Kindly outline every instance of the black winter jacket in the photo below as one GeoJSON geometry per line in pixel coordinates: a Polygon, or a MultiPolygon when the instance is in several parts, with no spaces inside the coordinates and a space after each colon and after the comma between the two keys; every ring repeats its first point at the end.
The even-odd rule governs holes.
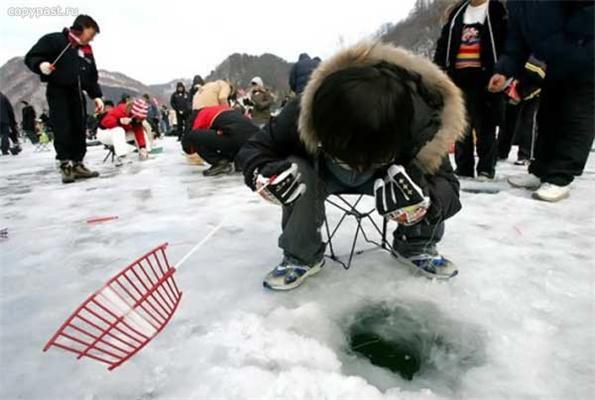
{"type": "Polygon", "coordinates": [[[56,69],[49,75],[42,74],[39,67],[42,62],[47,62],[52,63],[69,43],[67,35],[67,31],[46,34],[32,47],[26,55],[24,61],[29,69],[40,76],[42,82],[46,82],[50,85],[55,85],[72,89],[78,89],[85,90],[92,99],[102,97],[102,92],[98,83],[98,73],[92,52],[82,57],[79,56],[79,49],[69,48],[55,65],[56,69]]]}
{"type": "Polygon", "coordinates": [[[544,61],[547,65],[546,79],[553,80],[566,80],[586,82],[593,82],[595,70],[594,41],[595,2],[591,0],[586,1],[556,0],[508,0],[507,5],[509,12],[509,34],[507,39],[504,53],[496,67],[496,71],[508,77],[518,77],[530,55],[534,55],[538,59],[544,61]]]}
{"type": "Polygon", "coordinates": [[[374,65],[381,62],[393,63],[410,71],[413,77],[418,77],[417,82],[410,82],[416,93],[413,97],[414,106],[412,147],[411,152],[400,152],[411,156],[404,156],[394,161],[415,172],[411,176],[421,176],[420,184],[432,199],[432,209],[430,213],[444,219],[454,215],[461,207],[458,196],[459,183],[454,174],[448,158],[448,151],[451,143],[464,134],[466,125],[463,99],[460,91],[440,69],[426,59],[415,55],[405,50],[384,44],[362,43],[342,51],[330,59],[323,62],[312,75],[303,95],[289,102],[278,117],[255,135],[240,151],[236,159],[242,168],[246,184],[254,190],[253,179],[256,171],[265,164],[295,156],[308,160],[317,168],[320,154],[317,136],[312,124],[311,109],[314,96],[324,79],[334,71],[356,65],[374,65]]]}

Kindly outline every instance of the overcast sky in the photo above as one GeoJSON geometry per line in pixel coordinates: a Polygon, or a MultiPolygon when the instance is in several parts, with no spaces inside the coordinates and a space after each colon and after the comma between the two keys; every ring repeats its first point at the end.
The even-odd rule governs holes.
{"type": "Polygon", "coordinates": [[[294,62],[300,52],[327,57],[340,47],[341,43],[350,44],[376,31],[385,22],[396,22],[406,17],[415,0],[372,0],[352,2],[313,0],[275,1],[271,0],[238,1],[234,0],[206,1],[186,1],[170,0],[158,2],[146,1],[106,0],[59,1],[13,1],[3,2],[0,20],[0,66],[12,57],[24,55],[40,36],[70,25],[74,18],[70,16],[48,16],[28,17],[12,16],[8,13],[23,13],[22,7],[71,7],[94,17],[100,26],[101,32],[92,44],[99,68],[121,72],[147,84],[162,83],[181,77],[191,77],[197,73],[205,76],[230,54],[236,52],[259,55],[267,51],[294,62]],[[21,7],[18,11],[10,7],[21,7]]]}

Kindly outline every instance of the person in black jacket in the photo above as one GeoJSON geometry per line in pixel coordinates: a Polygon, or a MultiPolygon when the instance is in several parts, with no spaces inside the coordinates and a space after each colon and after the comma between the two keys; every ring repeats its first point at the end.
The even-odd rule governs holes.
{"type": "Polygon", "coordinates": [[[176,85],[176,91],[171,95],[170,102],[171,107],[173,108],[176,114],[177,127],[178,141],[180,141],[183,135],[186,130],[187,119],[187,115],[190,109],[188,107],[188,94],[184,85],[183,82],[178,82],[176,85]]]}
{"type": "Polygon", "coordinates": [[[36,117],[36,113],[34,107],[27,102],[23,100],[21,103],[23,104],[21,126],[26,137],[30,139],[34,144],[37,140],[36,117]]]}
{"type": "Polygon", "coordinates": [[[278,245],[283,249],[284,259],[264,280],[264,285],[271,289],[287,290],[298,286],[322,268],[325,248],[320,230],[324,220],[324,203],[327,196],[334,193],[364,193],[376,196],[376,206],[380,214],[400,223],[394,234],[393,254],[406,264],[433,278],[448,279],[458,273],[454,264],[439,255],[435,247],[444,232],[444,220],[456,214],[461,208],[458,196],[459,185],[448,160],[448,151],[451,143],[462,137],[466,128],[464,102],[461,92],[439,68],[426,59],[390,45],[364,42],[344,50],[319,65],[312,75],[303,94],[287,104],[278,117],[245,144],[236,158],[244,173],[246,184],[265,198],[283,206],[282,232],[278,245]]]}
{"type": "Polygon", "coordinates": [[[290,71],[289,80],[289,85],[291,90],[297,94],[302,93],[305,88],[311,74],[318,65],[321,62],[310,58],[310,56],[306,53],[301,53],[299,57],[298,61],[293,65],[290,71]]]}
{"type": "Polygon", "coordinates": [[[50,110],[50,117],[54,133],[54,144],[56,152],[56,159],[60,161],[63,183],[73,183],[77,178],[88,178],[100,176],[98,172],[91,171],[82,163],[86,150],[86,108],[83,90],[94,100],[97,113],[103,109],[102,93],[98,83],[98,74],[92,50],[89,44],[100,30],[94,19],[86,15],[78,15],[70,29],[66,28],[61,32],[51,33],[44,36],[29,50],[25,57],[25,63],[29,69],[40,76],[42,82],[47,82],[46,96],[50,110]]]}
{"type": "Polygon", "coordinates": [[[582,174],[592,145],[595,131],[594,106],[594,71],[595,67],[594,40],[595,3],[591,1],[528,1],[509,1],[507,6],[509,11],[509,31],[504,53],[496,67],[496,72],[490,81],[490,90],[496,92],[504,90],[510,78],[520,78],[521,83],[528,79],[540,83],[542,87],[537,122],[539,132],[535,149],[535,160],[529,165],[529,175],[508,178],[512,186],[537,190],[532,195],[537,199],[547,201],[558,201],[569,196],[574,177],[582,174]]]}
{"type": "Polygon", "coordinates": [[[474,178],[476,169],[479,180],[494,179],[497,156],[496,128],[503,105],[501,97],[488,93],[487,84],[504,46],[506,31],[506,10],[499,0],[466,0],[457,4],[452,10],[438,40],[434,58],[434,62],[447,72],[454,81],[464,92],[467,110],[470,123],[467,134],[463,140],[457,143],[455,147],[456,173],[460,176],[474,178]],[[475,166],[473,129],[476,134],[476,143],[478,160],[475,166]]]}
{"type": "Polygon", "coordinates": [[[203,176],[214,176],[231,172],[233,168],[233,163],[240,148],[260,129],[239,111],[228,106],[212,106],[203,108],[198,112],[190,132],[184,135],[182,146],[185,153],[189,155],[197,154],[212,166],[207,170],[203,171],[203,176]]]}
{"type": "Polygon", "coordinates": [[[184,135],[188,134],[191,131],[193,122],[195,120],[198,110],[193,110],[192,104],[195,95],[205,84],[204,80],[201,75],[195,75],[193,78],[192,85],[188,93],[187,104],[187,108],[188,112],[186,118],[184,135]]]}
{"type": "Polygon", "coordinates": [[[18,138],[18,130],[13,108],[8,98],[0,91],[0,148],[3,155],[9,155],[11,152],[14,156],[20,152],[20,148],[18,138]],[[10,141],[13,141],[13,148],[10,147],[10,141]]]}

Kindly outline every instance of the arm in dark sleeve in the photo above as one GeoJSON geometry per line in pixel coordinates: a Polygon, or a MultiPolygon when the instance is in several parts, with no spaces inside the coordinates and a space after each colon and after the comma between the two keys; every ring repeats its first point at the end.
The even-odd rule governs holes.
{"type": "Polygon", "coordinates": [[[61,50],[56,48],[54,41],[52,39],[51,34],[48,34],[39,39],[37,43],[33,46],[25,56],[24,61],[28,68],[33,72],[40,75],[39,66],[43,61],[52,62],[61,50]]]}
{"type": "Polygon", "coordinates": [[[442,28],[440,36],[438,39],[433,59],[434,63],[444,70],[446,69],[447,45],[450,26],[450,17],[449,20],[442,28]]]}
{"type": "Polygon", "coordinates": [[[507,77],[519,77],[524,65],[531,53],[531,51],[524,38],[520,26],[519,14],[516,10],[517,5],[509,4],[508,28],[506,41],[504,51],[495,67],[495,72],[503,75],[507,77]]]}
{"type": "Polygon", "coordinates": [[[297,121],[299,114],[299,101],[295,99],[288,103],[276,119],[258,132],[241,148],[236,158],[243,171],[246,185],[254,190],[253,182],[254,172],[265,164],[285,159],[295,149],[299,147],[299,135],[297,129],[297,121]]]}
{"type": "Polygon", "coordinates": [[[88,95],[93,99],[102,97],[102,92],[100,87],[98,83],[98,72],[95,63],[94,58],[92,64],[88,82],[84,88],[88,95]]]}

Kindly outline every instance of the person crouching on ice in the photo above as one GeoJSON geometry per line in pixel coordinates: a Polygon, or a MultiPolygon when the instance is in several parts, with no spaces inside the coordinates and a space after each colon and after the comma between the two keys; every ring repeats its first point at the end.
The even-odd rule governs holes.
{"type": "Polygon", "coordinates": [[[444,234],[444,221],[460,210],[459,185],[448,159],[449,146],[464,134],[466,126],[465,109],[461,92],[441,70],[428,60],[403,49],[386,44],[364,42],[339,52],[319,65],[313,73],[302,96],[289,102],[278,117],[250,140],[239,152],[237,159],[244,173],[246,184],[266,199],[282,206],[282,233],[278,241],[285,257],[264,279],[264,287],[276,290],[288,290],[300,286],[304,280],[320,271],[324,263],[325,246],[320,235],[325,215],[324,205],[327,195],[344,193],[362,193],[376,196],[376,209],[381,215],[398,223],[393,242],[393,255],[402,263],[431,278],[448,279],[458,274],[456,266],[437,252],[436,245],[444,234]]]}
{"type": "Polygon", "coordinates": [[[139,153],[139,159],[142,161],[148,158],[147,145],[148,141],[143,125],[143,121],[147,118],[148,106],[142,99],[137,99],[132,102],[129,100],[121,103],[117,106],[109,110],[100,120],[97,135],[98,140],[104,144],[113,146],[116,157],[115,165],[120,167],[123,163],[122,158],[136,149],[127,143],[134,141],[139,153]]]}
{"type": "Polygon", "coordinates": [[[231,108],[228,104],[201,108],[195,118],[191,132],[185,135],[182,141],[182,146],[185,153],[189,155],[196,153],[212,166],[203,172],[203,176],[214,176],[231,172],[233,168],[233,162],[239,150],[260,129],[238,110],[231,108]]]}

